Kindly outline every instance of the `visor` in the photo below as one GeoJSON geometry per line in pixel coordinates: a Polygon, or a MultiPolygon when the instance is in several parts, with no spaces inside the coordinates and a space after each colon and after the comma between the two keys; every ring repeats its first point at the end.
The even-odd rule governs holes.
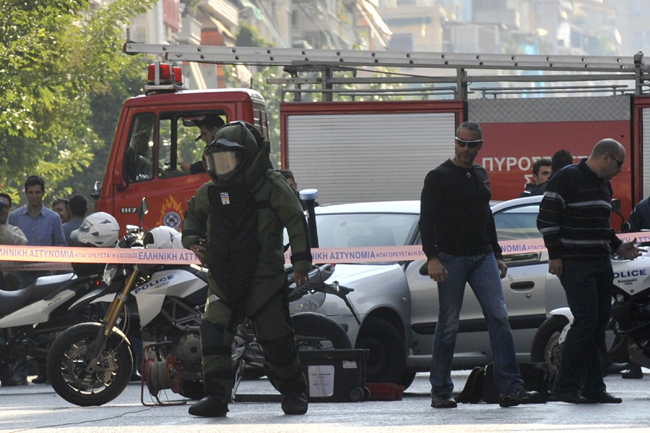
{"type": "Polygon", "coordinates": [[[204,159],[207,171],[215,176],[222,181],[226,181],[233,177],[238,172],[244,161],[245,150],[242,146],[224,139],[220,139],[206,147],[204,154],[204,159]]]}

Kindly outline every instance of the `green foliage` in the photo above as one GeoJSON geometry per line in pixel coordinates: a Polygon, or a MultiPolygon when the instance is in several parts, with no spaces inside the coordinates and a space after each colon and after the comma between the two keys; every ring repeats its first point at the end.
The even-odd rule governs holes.
{"type": "Polygon", "coordinates": [[[74,173],[85,172],[91,165],[94,153],[106,144],[93,127],[92,95],[104,94],[114,88],[113,80],[121,78],[123,70],[134,62],[121,53],[123,25],[130,19],[148,10],[155,0],[116,0],[107,5],[93,6],[86,0],[61,0],[46,2],[31,0],[4,0],[0,6],[0,70],[3,78],[0,82],[0,143],[3,149],[0,159],[0,187],[17,199],[25,178],[31,174],[39,174],[45,178],[50,201],[58,194],[72,193],[69,181],[74,173]]]}
{"type": "Polygon", "coordinates": [[[245,47],[270,47],[273,45],[260,36],[257,28],[245,22],[242,22],[237,29],[236,33],[237,35],[236,42],[236,46],[245,47]]]}

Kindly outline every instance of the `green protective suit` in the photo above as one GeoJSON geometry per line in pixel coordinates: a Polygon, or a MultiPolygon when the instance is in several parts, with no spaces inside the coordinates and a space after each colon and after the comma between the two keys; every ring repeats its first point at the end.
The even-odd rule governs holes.
{"type": "Polygon", "coordinates": [[[312,268],[307,226],[301,205],[293,190],[280,174],[270,169],[269,143],[260,148],[253,134],[247,129],[244,140],[241,126],[229,124],[219,129],[214,138],[215,142],[221,138],[244,145],[246,153],[243,166],[240,172],[226,182],[221,182],[211,173],[212,180],[201,186],[190,200],[183,224],[183,245],[188,248],[200,238],[207,238],[208,242],[203,262],[210,270],[208,275],[210,292],[201,328],[204,382],[206,393],[217,397],[224,402],[230,402],[233,381],[231,347],[236,327],[249,317],[280,392],[305,392],[307,384],[300,367],[288,310],[284,260],[283,227],[287,228],[292,252],[292,263],[296,271],[306,273],[312,268]],[[218,199],[225,194],[228,200],[218,199]],[[238,200],[244,204],[237,208],[238,200]]]}

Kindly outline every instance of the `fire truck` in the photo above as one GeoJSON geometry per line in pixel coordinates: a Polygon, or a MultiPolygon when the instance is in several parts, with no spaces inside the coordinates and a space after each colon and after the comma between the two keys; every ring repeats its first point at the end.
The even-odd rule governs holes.
{"type": "MultiPolygon", "coordinates": [[[[239,47],[136,44],[127,41],[123,50],[129,54],[152,53],[175,65],[194,62],[285,67],[290,77],[269,79],[270,83],[283,86],[283,96],[292,95],[292,101],[281,102],[281,166],[292,170],[300,186],[318,188],[320,204],[368,201],[418,199],[425,174],[453,155],[453,138],[458,125],[468,119],[482,124],[485,142],[476,162],[487,168],[495,201],[518,197],[531,178],[533,163],[562,149],[570,151],[576,162],[589,155],[595,143],[604,138],[614,138],[626,148],[627,156],[621,172],[612,182],[616,198],[620,199],[623,215],[629,215],[635,203],[650,193],[650,176],[643,176],[650,157],[644,155],[643,144],[650,127],[650,96],[647,92],[649,67],[645,65],[642,52],[634,56],[566,56],[284,49],[239,47]],[[397,91],[372,89],[387,83],[403,84],[397,91]],[[359,101],[359,96],[380,95],[383,100],[359,101]],[[320,102],[308,102],[314,92],[320,96],[320,102]],[[336,94],[346,97],[347,101],[333,101],[336,94]]],[[[226,122],[241,119],[256,125],[268,137],[268,118],[264,98],[253,89],[184,90],[176,67],[164,63],[150,66],[146,94],[126,100],[120,117],[104,180],[95,186],[96,209],[114,214],[122,226],[137,223],[137,206],[142,197],[147,197],[150,211],[143,222],[147,228],[163,224],[179,228],[189,199],[208,178],[204,173],[182,172],[181,162],[199,162],[204,143],[196,142],[197,122],[209,115],[218,115],[226,122]]]]}

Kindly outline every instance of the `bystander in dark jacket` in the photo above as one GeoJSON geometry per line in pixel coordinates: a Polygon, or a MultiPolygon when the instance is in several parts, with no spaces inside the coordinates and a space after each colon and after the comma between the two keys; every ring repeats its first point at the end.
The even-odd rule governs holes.
{"type": "Polygon", "coordinates": [[[605,331],[611,315],[611,305],[613,274],[610,254],[613,250],[626,259],[635,259],[641,251],[633,245],[635,241],[622,242],[616,235],[610,224],[612,188],[609,180],[620,173],[626,156],[624,146],[612,139],[604,139],[596,144],[590,156],[578,164],[567,166],[552,175],[540,206],[537,224],[549,254],[549,273],[557,275],[566,293],[568,303],[574,319],[563,346],[559,370],[554,382],[553,395],[555,400],[578,404],[587,403],[619,403],[623,400],[607,393],[603,377],[602,361],[606,358],[605,331]]]}

